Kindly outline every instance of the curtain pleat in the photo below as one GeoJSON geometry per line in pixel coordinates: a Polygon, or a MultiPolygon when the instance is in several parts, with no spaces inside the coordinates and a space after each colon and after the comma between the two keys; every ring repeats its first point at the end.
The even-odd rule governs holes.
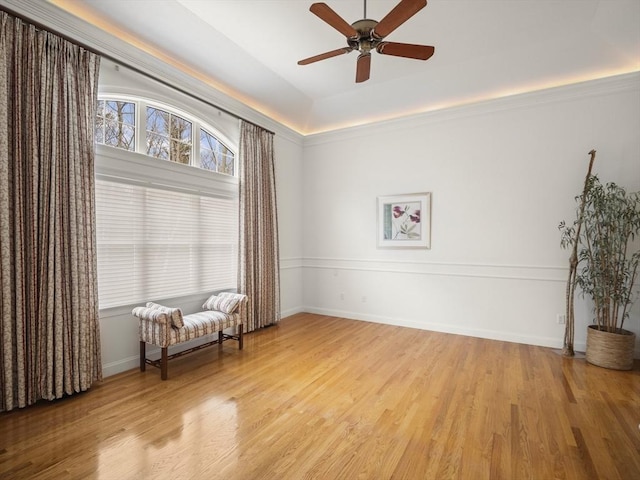
{"type": "Polygon", "coordinates": [[[94,381],[102,379],[98,311],[94,187],[94,125],[100,57],[51,33],[43,31],[4,12],[0,12],[0,277],[2,288],[0,302],[0,411],[30,405],[41,399],[51,400],[88,389],[94,381]]]}
{"type": "Polygon", "coordinates": [[[239,159],[240,157],[240,200],[239,283],[240,291],[248,296],[249,300],[247,332],[279,322],[280,316],[279,248],[278,238],[273,134],[251,123],[241,121],[239,159]]]}

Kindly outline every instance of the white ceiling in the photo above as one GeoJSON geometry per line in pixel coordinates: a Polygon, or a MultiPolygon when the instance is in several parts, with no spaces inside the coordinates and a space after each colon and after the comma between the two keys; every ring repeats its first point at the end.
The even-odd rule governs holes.
{"type": "MultiPolygon", "coordinates": [[[[227,92],[265,114],[303,134],[318,132],[560,85],[640,70],[640,0],[430,0],[427,6],[386,38],[391,41],[432,45],[437,49],[431,60],[423,61],[373,54],[370,81],[355,84],[356,52],[304,66],[296,65],[300,59],[346,46],[345,37],[308,11],[312,1],[290,0],[48,0],[60,7],[151,52],[161,52],[175,63],[197,71],[227,92]]],[[[364,2],[360,0],[325,0],[327,4],[349,23],[362,18],[364,2]]],[[[368,0],[367,17],[380,20],[397,4],[399,0],[368,0]]]]}

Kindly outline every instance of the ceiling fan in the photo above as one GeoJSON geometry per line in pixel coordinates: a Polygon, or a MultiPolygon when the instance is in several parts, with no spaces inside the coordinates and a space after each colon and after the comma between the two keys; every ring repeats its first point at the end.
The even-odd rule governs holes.
{"type": "Polygon", "coordinates": [[[381,54],[423,60],[427,60],[433,55],[435,48],[431,46],[382,41],[383,39],[427,5],[427,0],[402,0],[379,22],[366,18],[366,0],[364,0],[364,18],[350,25],[325,3],[313,3],[309,10],[346,37],[348,46],[327,52],[298,61],[298,65],[305,65],[347,53],[356,50],[360,52],[357,60],[356,83],[360,83],[370,79],[371,51],[374,50],[381,54]]]}

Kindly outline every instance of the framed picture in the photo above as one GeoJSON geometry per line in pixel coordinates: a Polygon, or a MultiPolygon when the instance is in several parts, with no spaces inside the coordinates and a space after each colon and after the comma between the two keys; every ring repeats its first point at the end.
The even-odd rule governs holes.
{"type": "Polygon", "coordinates": [[[430,248],[431,225],[431,193],[417,193],[413,194],[382,196],[377,197],[377,223],[378,247],[409,248],[430,248]]]}

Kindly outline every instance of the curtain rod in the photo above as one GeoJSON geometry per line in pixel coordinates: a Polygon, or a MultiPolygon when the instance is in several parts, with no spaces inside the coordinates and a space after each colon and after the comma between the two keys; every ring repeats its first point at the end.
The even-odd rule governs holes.
{"type": "Polygon", "coordinates": [[[199,96],[173,84],[170,82],[156,77],[135,66],[116,58],[67,35],[17,12],[9,8],[4,5],[0,5],[0,9],[40,29],[56,35],[92,53],[116,63],[165,86],[216,109],[237,119],[249,123],[262,129],[275,136],[274,132],[260,125],[224,108],[217,105],[199,96]]]}

